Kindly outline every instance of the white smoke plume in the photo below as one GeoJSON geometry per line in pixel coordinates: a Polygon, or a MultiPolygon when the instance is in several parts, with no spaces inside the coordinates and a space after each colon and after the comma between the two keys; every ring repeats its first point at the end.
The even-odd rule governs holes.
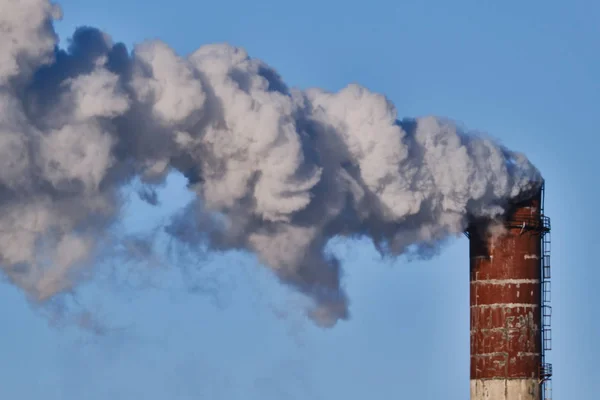
{"type": "Polygon", "coordinates": [[[169,173],[177,171],[186,176],[197,200],[172,219],[165,232],[184,243],[222,250],[246,250],[252,253],[283,282],[315,300],[309,316],[325,327],[348,317],[348,300],[340,284],[342,269],[337,259],[324,250],[331,238],[368,236],[383,254],[395,256],[436,247],[443,238],[462,233],[472,217],[501,215],[509,201],[540,187],[541,174],[523,155],[509,150],[490,139],[469,132],[447,120],[431,117],[399,120],[395,107],[383,96],[353,84],[334,94],[320,89],[300,90],[287,87],[275,70],[240,49],[226,44],[204,45],[184,59],[161,41],[144,42],[130,51],[96,28],[80,28],[74,33],[67,50],[60,49],[52,22],[61,16],[60,7],[45,0],[0,0],[0,266],[9,280],[40,302],[70,288],[85,275],[123,208],[122,188],[138,177],[145,186],[143,197],[155,205],[154,185],[162,184],[169,173]]]}

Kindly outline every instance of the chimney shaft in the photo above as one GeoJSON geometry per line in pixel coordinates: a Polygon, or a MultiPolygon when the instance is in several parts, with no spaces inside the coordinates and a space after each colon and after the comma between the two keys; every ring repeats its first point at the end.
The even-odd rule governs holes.
{"type": "Polygon", "coordinates": [[[541,212],[541,190],[536,196],[515,206],[504,224],[505,232],[493,236],[485,222],[475,224],[469,228],[470,248],[471,360],[471,400],[541,400],[540,368],[542,364],[541,321],[541,240],[544,228],[541,212]]]}

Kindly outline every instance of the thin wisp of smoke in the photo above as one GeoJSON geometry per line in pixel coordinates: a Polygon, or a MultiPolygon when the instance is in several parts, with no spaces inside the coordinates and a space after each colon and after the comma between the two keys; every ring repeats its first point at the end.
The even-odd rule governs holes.
{"type": "Polygon", "coordinates": [[[0,0],[0,265],[5,275],[34,299],[42,301],[76,285],[106,246],[110,230],[121,217],[123,206],[122,189],[136,179],[144,184],[143,198],[152,204],[158,203],[153,188],[163,183],[169,173],[178,172],[184,175],[196,199],[172,218],[163,231],[183,244],[224,251],[233,249],[251,252],[282,281],[315,301],[308,314],[322,327],[348,317],[348,299],[341,285],[342,267],[336,258],[324,250],[333,237],[369,237],[381,253],[397,257],[409,251],[429,250],[448,237],[463,232],[471,217],[500,216],[509,201],[540,187],[541,173],[521,154],[509,150],[489,138],[473,134],[446,119],[430,117],[399,120],[397,110],[386,97],[354,84],[334,93],[318,89],[301,90],[288,87],[274,69],[239,48],[224,44],[205,45],[183,58],[162,41],[150,41],[137,45],[131,52],[98,29],[85,27],[76,30],[67,49],[60,49],[52,22],[61,17],[60,7],[45,0],[0,0]]]}

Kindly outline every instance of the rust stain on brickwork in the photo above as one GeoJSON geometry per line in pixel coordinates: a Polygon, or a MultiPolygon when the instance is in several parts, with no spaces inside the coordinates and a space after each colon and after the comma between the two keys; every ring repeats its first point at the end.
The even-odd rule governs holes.
{"type": "Polygon", "coordinates": [[[540,213],[541,197],[537,196],[516,206],[506,221],[507,233],[494,237],[490,236],[484,223],[472,225],[469,230],[470,244],[471,360],[471,379],[496,379],[537,378],[541,357],[541,341],[540,320],[541,306],[540,295],[541,219],[540,213]]]}

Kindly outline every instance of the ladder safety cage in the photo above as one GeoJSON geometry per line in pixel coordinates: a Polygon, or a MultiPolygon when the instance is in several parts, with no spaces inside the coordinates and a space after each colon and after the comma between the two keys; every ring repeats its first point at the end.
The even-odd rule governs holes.
{"type": "Polygon", "coordinates": [[[542,226],[541,235],[541,250],[542,256],[540,261],[541,285],[541,303],[542,308],[541,319],[541,364],[539,370],[539,380],[541,385],[542,397],[543,400],[551,400],[552,396],[552,388],[551,384],[552,370],[552,364],[546,361],[546,352],[552,349],[552,339],[551,324],[552,308],[550,304],[551,300],[551,269],[550,264],[551,241],[550,228],[551,230],[550,218],[544,215],[545,184],[542,184],[541,191],[541,222],[542,226]]]}

